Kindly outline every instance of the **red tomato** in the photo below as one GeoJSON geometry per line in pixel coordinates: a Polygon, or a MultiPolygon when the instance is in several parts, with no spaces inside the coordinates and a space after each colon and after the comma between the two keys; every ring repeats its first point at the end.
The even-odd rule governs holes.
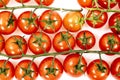
{"type": "Polygon", "coordinates": [[[102,62],[102,66],[99,59],[97,59],[93,61],[88,65],[87,70],[87,74],[90,79],[95,80],[106,80],[106,79],[108,76],[110,72],[109,66],[103,59],[102,62]]]}
{"type": "Polygon", "coordinates": [[[68,32],[64,31],[57,33],[54,37],[53,41],[53,45],[54,49],[58,52],[67,51],[74,48],[75,46],[75,40],[73,36],[73,35],[68,32]]]}
{"type": "Polygon", "coordinates": [[[120,3],[120,0],[115,0],[119,3],[120,3]]]}
{"type": "Polygon", "coordinates": [[[117,58],[112,62],[111,67],[111,73],[113,76],[114,77],[118,80],[120,80],[120,57],[117,58]]]}
{"type": "Polygon", "coordinates": [[[103,12],[96,10],[93,11],[89,11],[87,14],[87,20],[86,21],[89,26],[93,28],[100,28],[107,22],[108,16],[106,12],[101,13],[103,12]]]}
{"type": "Polygon", "coordinates": [[[46,34],[42,32],[37,32],[33,34],[32,34],[29,39],[28,41],[28,45],[31,51],[35,54],[40,54],[44,53],[49,52],[49,51],[51,47],[51,41],[50,37],[46,34]]]}
{"type": "Polygon", "coordinates": [[[39,27],[38,23],[39,25],[37,15],[33,12],[29,11],[25,11],[27,12],[23,12],[18,18],[18,21],[17,21],[19,29],[24,33],[27,34],[31,34],[37,31],[39,27]]]}
{"type": "Polygon", "coordinates": [[[69,74],[70,76],[77,77],[82,76],[80,75],[84,74],[85,70],[86,72],[87,65],[86,61],[83,56],[81,59],[81,56],[78,54],[71,54],[69,55],[65,58],[65,59],[63,63],[63,65],[65,72],[69,74]]]}
{"type": "Polygon", "coordinates": [[[63,20],[63,25],[68,31],[75,32],[79,31],[84,23],[84,19],[82,13],[80,12],[70,12],[66,14],[63,20]]]}
{"type": "Polygon", "coordinates": [[[2,51],[4,47],[5,43],[5,41],[4,37],[0,34],[0,51],[2,51]]]}
{"type": "Polygon", "coordinates": [[[118,3],[119,9],[120,7],[120,3],[118,3]]]}
{"type": "Polygon", "coordinates": [[[15,0],[20,3],[25,3],[31,1],[29,0],[15,0]]]}
{"type": "MultiPolygon", "coordinates": [[[[98,4],[102,7],[108,9],[108,2],[109,0],[98,0],[98,4]]],[[[114,8],[112,7],[116,6],[117,2],[116,4],[116,0],[115,1],[113,0],[114,1],[110,0],[111,2],[110,3],[110,8],[114,8]]]]}
{"type": "Polygon", "coordinates": [[[63,72],[63,67],[60,61],[56,58],[50,57],[45,58],[40,64],[39,67],[38,71],[39,69],[39,73],[42,78],[44,78],[44,80],[58,80],[61,76],[63,72]]]}
{"type": "Polygon", "coordinates": [[[7,55],[12,56],[19,56],[18,59],[22,54],[26,54],[27,50],[27,44],[26,40],[22,37],[18,35],[14,35],[10,37],[6,40],[5,44],[5,48],[4,48],[7,55]]]}
{"type": "Polygon", "coordinates": [[[93,7],[94,3],[93,5],[93,0],[77,0],[80,6],[85,7],[93,7]]]}
{"type": "Polygon", "coordinates": [[[94,34],[93,36],[93,32],[92,34],[91,32],[87,30],[82,30],[84,31],[81,31],[77,34],[76,41],[77,44],[80,48],[85,50],[86,49],[91,49],[95,44],[96,40],[94,34]]]}
{"type": "Polygon", "coordinates": [[[0,80],[12,80],[13,77],[14,77],[14,67],[13,64],[10,61],[7,61],[7,63],[6,63],[6,60],[0,60],[0,80]],[[5,63],[6,63],[6,64],[5,63]],[[4,65],[5,64],[5,65],[4,65]]]}
{"type": "Polygon", "coordinates": [[[0,34],[10,34],[14,32],[17,26],[17,22],[15,21],[17,21],[15,15],[12,13],[8,11],[3,11],[1,12],[0,13],[0,23],[1,21],[0,26],[0,34]]]}
{"type": "Polygon", "coordinates": [[[119,52],[120,50],[120,43],[119,45],[120,40],[119,36],[113,33],[108,33],[104,34],[100,39],[99,42],[99,46],[102,51],[108,51],[108,54],[110,54],[109,51],[119,52]]]}
{"type": "Polygon", "coordinates": [[[45,10],[47,11],[43,12],[39,19],[40,23],[39,21],[40,28],[44,31],[48,33],[55,33],[56,32],[61,28],[62,24],[62,19],[58,13],[54,11],[49,10],[45,10]]]}
{"type": "Polygon", "coordinates": [[[40,4],[48,6],[52,4],[54,1],[55,0],[35,0],[37,4],[39,4],[40,6],[40,4]],[[40,3],[40,1],[41,1],[41,2],[40,3]]]}
{"type": "Polygon", "coordinates": [[[18,63],[15,69],[15,76],[17,79],[18,80],[36,80],[36,79],[38,75],[38,70],[37,65],[33,62],[30,61],[32,60],[22,60],[22,61],[18,63]]]}
{"type": "Polygon", "coordinates": [[[115,13],[110,17],[109,22],[109,26],[112,31],[113,32],[117,34],[120,34],[120,27],[119,29],[120,23],[119,25],[120,21],[120,13],[115,13]]]}
{"type": "Polygon", "coordinates": [[[0,3],[0,7],[6,7],[4,6],[8,4],[10,0],[1,0],[0,3]]]}

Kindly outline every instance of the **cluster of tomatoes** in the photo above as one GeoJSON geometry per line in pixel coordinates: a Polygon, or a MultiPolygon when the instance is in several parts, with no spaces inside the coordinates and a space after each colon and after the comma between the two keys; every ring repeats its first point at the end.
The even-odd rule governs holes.
{"type": "MultiPolygon", "coordinates": [[[[18,18],[14,15],[14,10],[13,8],[12,12],[8,11],[1,11],[0,14],[0,53],[4,50],[6,54],[5,55],[9,57],[8,60],[0,60],[0,79],[6,80],[11,79],[12,79],[14,75],[19,80],[34,80],[37,78],[38,74],[46,80],[58,80],[61,76],[63,72],[63,70],[70,75],[74,77],[79,77],[86,72],[91,80],[105,80],[108,76],[110,72],[116,79],[120,79],[120,58],[115,59],[112,63],[110,67],[106,61],[99,59],[97,59],[93,61],[88,65],[85,59],[82,55],[82,52],[80,56],[80,54],[74,52],[74,49],[76,45],[83,51],[91,49],[95,44],[96,42],[96,38],[94,34],[90,31],[88,30],[81,30],[81,29],[85,22],[91,27],[97,29],[102,27],[106,24],[107,20],[108,22],[109,28],[110,28],[112,32],[106,33],[102,35],[99,41],[99,47],[101,51],[105,51],[109,52],[107,54],[111,55],[112,53],[110,52],[119,52],[120,50],[120,37],[118,36],[120,33],[120,14],[119,12],[113,13],[110,17],[108,21],[108,17],[108,13],[106,11],[106,10],[110,11],[115,5],[116,7],[117,3],[120,8],[120,0],[112,0],[114,1],[108,0],[77,0],[81,7],[91,9],[96,9],[94,10],[89,10],[86,16],[84,16],[80,11],[76,11],[68,12],[64,17],[62,21],[62,18],[58,12],[53,9],[54,10],[45,10],[39,17],[35,14],[36,8],[32,11],[26,11],[20,14],[18,18]],[[39,67],[38,67],[34,61],[35,57],[39,57],[39,54],[49,54],[49,52],[52,46],[57,53],[63,53],[66,51],[70,51],[73,53],[68,55],[65,59],[62,65],[61,61],[54,57],[48,57],[44,59],[40,62],[39,67]],[[13,64],[9,61],[9,58],[18,59],[25,56],[29,47],[29,50],[34,54],[33,56],[33,60],[23,60],[18,63],[15,68],[13,64]],[[27,42],[23,35],[23,37],[19,35],[14,35],[10,36],[6,41],[4,37],[6,35],[12,34],[17,28],[17,27],[25,34],[30,36],[27,42]],[[62,28],[62,24],[66,30],[67,31],[58,31],[62,28]],[[52,40],[51,41],[51,36],[48,35],[50,34],[55,34],[52,40]],[[74,33],[77,32],[76,37],[71,33],[74,33]]],[[[54,0],[35,0],[39,5],[43,5],[48,6],[54,2],[54,0]]],[[[1,0],[0,3],[0,7],[5,7],[5,9],[7,9],[6,5],[8,4],[9,0],[1,0]]],[[[23,4],[28,2],[31,0],[15,0],[18,2],[23,4]]]]}

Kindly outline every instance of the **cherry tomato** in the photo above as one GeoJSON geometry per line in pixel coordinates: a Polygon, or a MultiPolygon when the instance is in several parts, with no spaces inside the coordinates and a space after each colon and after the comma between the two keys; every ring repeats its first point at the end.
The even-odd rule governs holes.
{"type": "Polygon", "coordinates": [[[44,53],[49,52],[49,51],[51,47],[51,41],[50,37],[46,34],[42,32],[37,32],[33,34],[32,34],[29,39],[28,41],[28,45],[31,51],[35,54],[40,54],[44,53]]]}
{"type": "Polygon", "coordinates": [[[39,69],[39,73],[42,78],[44,78],[44,80],[58,80],[61,76],[63,72],[63,67],[60,61],[56,58],[50,57],[45,58],[40,64],[39,67],[38,71],[39,69]]]}
{"type": "Polygon", "coordinates": [[[66,14],[63,20],[63,25],[68,31],[75,32],[79,31],[84,23],[84,19],[82,13],[80,12],[70,12],[66,14]]]}
{"type": "Polygon", "coordinates": [[[35,0],[37,4],[39,4],[40,6],[40,4],[48,6],[52,4],[54,1],[55,0],[35,0]],[[41,1],[41,2],[40,3],[40,1],[41,1]]]}
{"type": "Polygon", "coordinates": [[[99,42],[99,46],[102,51],[108,51],[108,54],[110,54],[109,51],[119,52],[120,50],[120,43],[119,45],[120,40],[119,36],[113,33],[110,32],[105,34],[100,38],[99,42]]]}
{"type": "Polygon", "coordinates": [[[18,21],[17,21],[19,29],[24,33],[27,34],[31,34],[37,31],[39,27],[38,23],[39,25],[37,15],[33,12],[29,11],[25,11],[27,12],[23,12],[18,18],[18,21]]]}
{"type": "Polygon", "coordinates": [[[15,76],[17,79],[18,80],[36,80],[36,79],[38,75],[38,69],[36,64],[30,60],[22,60],[22,61],[18,63],[15,69],[15,76]]]}
{"type": "Polygon", "coordinates": [[[116,78],[118,80],[120,80],[120,57],[116,58],[112,63],[111,66],[111,73],[115,79],[116,78]]]}
{"type": "Polygon", "coordinates": [[[120,7],[120,3],[118,3],[119,9],[120,7]]]}
{"type": "Polygon", "coordinates": [[[120,13],[115,13],[110,17],[109,22],[109,26],[112,31],[113,32],[117,34],[120,34],[120,27],[119,29],[120,23],[119,25],[120,21],[120,13]]]}
{"type": "Polygon", "coordinates": [[[25,3],[31,1],[29,0],[15,0],[20,3],[25,3]]]}
{"type": "Polygon", "coordinates": [[[0,34],[0,51],[2,51],[4,47],[5,43],[5,41],[4,37],[0,34]]]}
{"type": "MultiPolygon", "coordinates": [[[[108,2],[109,0],[98,0],[98,4],[102,7],[108,9],[108,2]]],[[[110,4],[110,8],[114,8],[112,7],[116,6],[117,2],[116,4],[116,0],[115,1],[113,0],[114,1],[110,0],[110,4]]]]}
{"type": "Polygon", "coordinates": [[[4,7],[8,4],[10,0],[1,0],[0,3],[0,7],[4,7]]]}
{"type": "Polygon", "coordinates": [[[5,44],[5,48],[4,48],[7,55],[12,56],[19,56],[14,58],[17,58],[21,57],[22,54],[26,54],[27,50],[27,44],[26,40],[22,37],[18,35],[14,35],[10,37],[6,40],[5,44]]]}
{"type": "Polygon", "coordinates": [[[88,11],[87,16],[87,20],[86,21],[89,26],[93,28],[100,28],[107,22],[108,16],[106,12],[103,12],[96,10],[92,11],[88,11]]]}
{"type": "Polygon", "coordinates": [[[4,60],[0,60],[0,80],[12,80],[12,79],[14,75],[14,68],[13,64],[9,61],[4,60]],[[5,65],[5,63],[6,63],[6,64],[5,65]]]}
{"type": "Polygon", "coordinates": [[[93,7],[94,5],[93,0],[77,0],[80,6],[85,7],[93,7]]]}
{"type": "Polygon", "coordinates": [[[62,19],[58,13],[54,11],[49,10],[45,10],[47,11],[43,12],[39,19],[40,23],[39,21],[40,28],[44,31],[48,33],[55,33],[56,32],[61,28],[62,24],[62,19]]]}
{"type": "Polygon", "coordinates": [[[85,50],[86,49],[91,49],[95,44],[96,40],[94,34],[93,36],[93,32],[92,34],[91,32],[87,30],[82,30],[84,31],[81,31],[77,34],[76,41],[77,44],[80,48],[85,50]]]}
{"type": "Polygon", "coordinates": [[[87,69],[87,73],[88,77],[92,80],[106,80],[106,79],[108,76],[110,72],[109,66],[104,60],[100,61],[101,60],[97,59],[93,61],[88,65],[87,69]]]}
{"type": "Polygon", "coordinates": [[[82,76],[80,75],[84,74],[85,70],[86,71],[87,66],[86,59],[85,61],[84,57],[82,57],[78,54],[72,54],[68,55],[65,59],[63,63],[63,65],[65,72],[69,74],[70,76],[77,77],[82,76]]]}
{"type": "Polygon", "coordinates": [[[0,12],[0,23],[1,21],[0,26],[0,34],[10,34],[12,33],[16,30],[17,24],[16,20],[17,22],[15,15],[12,13],[8,11],[4,11],[0,12]]]}
{"type": "Polygon", "coordinates": [[[58,52],[66,51],[72,49],[74,49],[75,45],[75,40],[73,36],[73,35],[68,32],[64,31],[58,33],[54,36],[53,41],[53,45],[54,49],[58,52]]]}

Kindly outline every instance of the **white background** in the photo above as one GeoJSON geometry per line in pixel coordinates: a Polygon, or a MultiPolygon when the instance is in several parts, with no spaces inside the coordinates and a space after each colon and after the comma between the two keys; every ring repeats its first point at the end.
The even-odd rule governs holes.
{"type": "MultiPolygon", "coordinates": [[[[95,35],[96,39],[96,43],[94,47],[93,46],[92,50],[99,50],[99,44],[98,46],[99,38],[105,33],[110,32],[110,30],[108,26],[108,23],[104,24],[106,25],[104,26],[103,27],[98,29],[94,29],[90,27],[85,23],[82,29],[83,30],[89,30],[95,35]]],[[[53,4],[51,6],[63,8],[74,9],[79,9],[81,8],[77,2],[77,0],[55,0],[53,4]]],[[[86,72],[83,76],[76,78],[74,78],[68,75],[64,72],[63,73],[63,74],[59,80],[89,80],[89,77],[88,79],[86,72]]],[[[83,55],[85,58],[88,64],[92,61],[92,60],[97,59],[99,58],[98,54],[83,54],[83,55]]],[[[104,60],[110,65],[113,60],[119,56],[117,55],[112,56],[102,55],[102,59],[104,60]]],[[[13,34],[9,35],[4,35],[5,39],[6,39],[10,36],[15,34],[23,36],[25,35],[25,39],[28,40],[29,36],[30,35],[26,35],[22,33],[18,28],[13,34]]],[[[30,9],[26,8],[28,9],[19,9],[14,11],[14,13],[16,16],[17,18],[22,12],[30,10],[29,11],[33,10],[34,9],[30,9]]],[[[8,6],[15,6],[22,5],[16,2],[14,1],[16,0],[10,0],[10,4],[9,2],[8,6]]],[[[11,60],[13,59],[9,60],[14,64],[15,67],[16,65],[19,61],[20,61],[24,59],[30,59],[28,58],[22,58],[18,60],[11,60]]],[[[45,12],[45,9],[39,9],[35,12],[39,17],[44,10],[45,12]]],[[[41,61],[41,59],[42,61],[44,57],[39,57],[41,58],[36,58],[35,61],[37,65],[38,66],[41,61]]],[[[34,1],[34,0],[29,1],[31,2],[24,4],[27,5],[37,5],[34,1]]],[[[65,57],[65,55],[63,56],[57,56],[58,60],[59,59],[62,63],[65,57]]],[[[58,13],[61,15],[62,19],[67,12],[58,11],[58,13]]],[[[108,80],[115,80],[111,75],[111,73],[107,79],[108,80]]],[[[81,12],[85,15],[87,12],[87,10],[85,9],[81,12]]],[[[42,79],[39,75],[37,79],[38,80],[42,80],[42,79]]],[[[27,54],[32,54],[29,49],[28,50],[27,54]]],[[[55,34],[51,34],[51,36],[50,34],[51,38],[53,38],[55,34]]],[[[50,52],[53,52],[54,50],[52,47],[50,52]]],[[[70,33],[73,34],[75,37],[77,33],[70,33]]],[[[63,25],[60,31],[65,29],[63,27],[63,25]]],[[[79,49],[76,45],[75,49],[79,49]]],[[[113,9],[117,9],[118,8],[117,6],[113,9]]],[[[1,58],[7,59],[4,57],[0,57],[1,58]]],[[[109,17],[111,14],[113,13],[109,13],[109,17]]],[[[16,80],[15,77],[14,80],[16,80]]]]}

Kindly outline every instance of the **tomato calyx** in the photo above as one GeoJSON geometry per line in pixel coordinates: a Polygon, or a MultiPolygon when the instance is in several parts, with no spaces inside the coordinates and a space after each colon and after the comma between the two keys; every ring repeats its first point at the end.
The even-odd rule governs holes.
{"type": "Polygon", "coordinates": [[[105,68],[101,63],[99,64],[96,63],[96,67],[97,66],[99,71],[103,73],[105,73],[106,70],[106,66],[105,68]]]}
{"type": "Polygon", "coordinates": [[[3,75],[7,76],[7,70],[8,72],[9,68],[4,68],[0,67],[0,74],[5,74],[3,75]]]}
{"type": "Polygon", "coordinates": [[[78,21],[79,22],[75,23],[81,26],[85,23],[85,17],[82,17],[82,18],[78,16],[78,21]]]}

